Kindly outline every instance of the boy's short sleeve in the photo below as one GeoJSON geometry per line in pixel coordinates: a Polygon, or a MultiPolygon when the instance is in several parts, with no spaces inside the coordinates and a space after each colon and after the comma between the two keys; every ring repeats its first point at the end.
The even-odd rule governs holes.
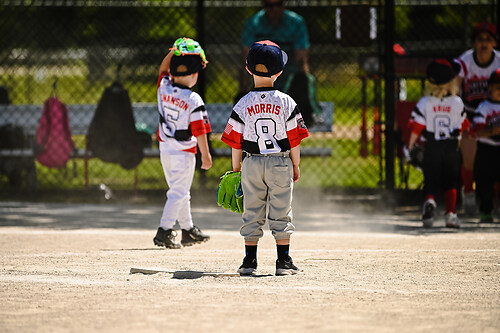
{"type": "Polygon", "coordinates": [[[167,76],[168,78],[169,74],[166,72],[162,72],[159,76],[157,83],[157,88],[159,88],[161,83],[162,79],[167,76]]]}
{"type": "Polygon", "coordinates": [[[232,148],[237,149],[242,149],[243,133],[244,127],[244,123],[235,111],[233,110],[231,114],[225,129],[221,138],[221,140],[232,148]]]}
{"type": "Polygon", "coordinates": [[[409,129],[414,133],[418,135],[426,126],[426,124],[425,113],[423,112],[425,109],[426,98],[424,97],[425,98],[421,98],[415,107],[410,116],[409,122],[408,125],[409,129]]]}
{"type": "Polygon", "coordinates": [[[286,123],[286,127],[287,135],[291,148],[298,146],[303,139],[309,136],[309,133],[306,126],[301,114],[297,106],[294,109],[294,110],[288,119],[286,123]]]}
{"type": "Polygon", "coordinates": [[[478,107],[475,113],[474,112],[474,117],[472,118],[472,122],[471,126],[473,130],[477,130],[481,128],[484,128],[486,124],[486,119],[484,110],[485,108],[486,103],[482,102],[478,107]]]}
{"type": "Polygon", "coordinates": [[[211,132],[211,128],[207,112],[204,105],[202,105],[197,108],[191,112],[190,121],[190,126],[191,132],[193,136],[197,137],[201,135],[207,134],[211,132]]]}
{"type": "Polygon", "coordinates": [[[460,78],[465,78],[467,69],[466,65],[462,59],[461,58],[457,58],[453,60],[458,63],[460,66],[460,70],[458,74],[456,75],[460,78]]]}

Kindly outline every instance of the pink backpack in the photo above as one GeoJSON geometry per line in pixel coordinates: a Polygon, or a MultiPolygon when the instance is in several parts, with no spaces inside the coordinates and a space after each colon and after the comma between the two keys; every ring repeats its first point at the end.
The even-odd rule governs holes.
{"type": "Polygon", "coordinates": [[[42,165],[53,168],[59,168],[65,166],[74,147],[74,143],[71,134],[67,107],[55,97],[51,97],[45,101],[42,115],[40,119],[37,131],[37,137],[36,158],[42,165]]]}

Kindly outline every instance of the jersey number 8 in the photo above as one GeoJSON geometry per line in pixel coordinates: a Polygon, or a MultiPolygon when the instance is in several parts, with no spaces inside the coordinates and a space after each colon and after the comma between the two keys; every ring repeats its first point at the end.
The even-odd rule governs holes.
{"type": "Polygon", "coordinates": [[[267,118],[259,119],[255,122],[256,129],[257,141],[259,148],[261,152],[277,149],[279,149],[275,136],[276,132],[276,124],[273,119],[267,118]]]}

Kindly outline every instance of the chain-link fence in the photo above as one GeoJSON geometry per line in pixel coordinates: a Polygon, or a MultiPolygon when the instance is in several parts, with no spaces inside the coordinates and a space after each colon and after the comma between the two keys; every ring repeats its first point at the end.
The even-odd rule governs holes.
{"type": "MultiPolygon", "coordinates": [[[[261,1],[120,1],[36,0],[16,1],[0,0],[0,78],[1,94],[0,123],[2,130],[0,149],[0,190],[35,188],[48,190],[92,188],[104,183],[113,188],[143,190],[162,189],[166,186],[155,143],[158,116],[156,109],[156,87],[159,64],[176,38],[186,36],[199,40],[206,52],[209,63],[195,88],[205,100],[214,132],[210,138],[215,153],[214,166],[207,172],[196,171],[194,187],[215,187],[219,176],[232,167],[227,148],[219,139],[239,90],[239,77],[244,68],[241,58],[241,36],[245,19],[261,10],[261,1]],[[136,129],[153,137],[146,145],[144,158],[134,167],[128,168],[96,158],[86,148],[88,127],[105,89],[118,80],[127,91],[133,106],[136,129]],[[51,96],[57,96],[67,107],[75,148],[64,168],[48,168],[35,159],[37,133],[44,103],[51,96]]],[[[360,1],[285,1],[286,8],[302,16],[306,22],[310,43],[307,62],[315,79],[316,95],[323,108],[308,139],[304,141],[299,187],[358,187],[369,188],[384,187],[388,169],[396,187],[417,188],[422,182],[422,174],[416,169],[407,169],[401,165],[400,114],[423,94],[425,67],[432,56],[456,57],[471,46],[471,32],[473,24],[483,21],[496,22],[497,4],[493,1],[431,1],[395,1],[392,18],[384,4],[393,2],[360,1]],[[395,110],[385,110],[385,70],[386,29],[391,19],[394,24],[394,54],[394,83],[395,110]],[[386,141],[394,142],[395,154],[385,154],[386,141]],[[394,122],[395,135],[385,129],[394,122]],[[387,113],[395,114],[395,120],[387,122],[387,113]]]]}

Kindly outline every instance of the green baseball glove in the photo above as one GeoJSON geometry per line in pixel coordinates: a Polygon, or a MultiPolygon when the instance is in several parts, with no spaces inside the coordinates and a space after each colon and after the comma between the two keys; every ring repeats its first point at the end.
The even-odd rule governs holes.
{"type": "Polygon", "coordinates": [[[221,178],[217,193],[217,201],[218,205],[226,209],[230,209],[232,212],[243,213],[243,194],[241,188],[241,173],[237,172],[227,171],[221,178]]]}

